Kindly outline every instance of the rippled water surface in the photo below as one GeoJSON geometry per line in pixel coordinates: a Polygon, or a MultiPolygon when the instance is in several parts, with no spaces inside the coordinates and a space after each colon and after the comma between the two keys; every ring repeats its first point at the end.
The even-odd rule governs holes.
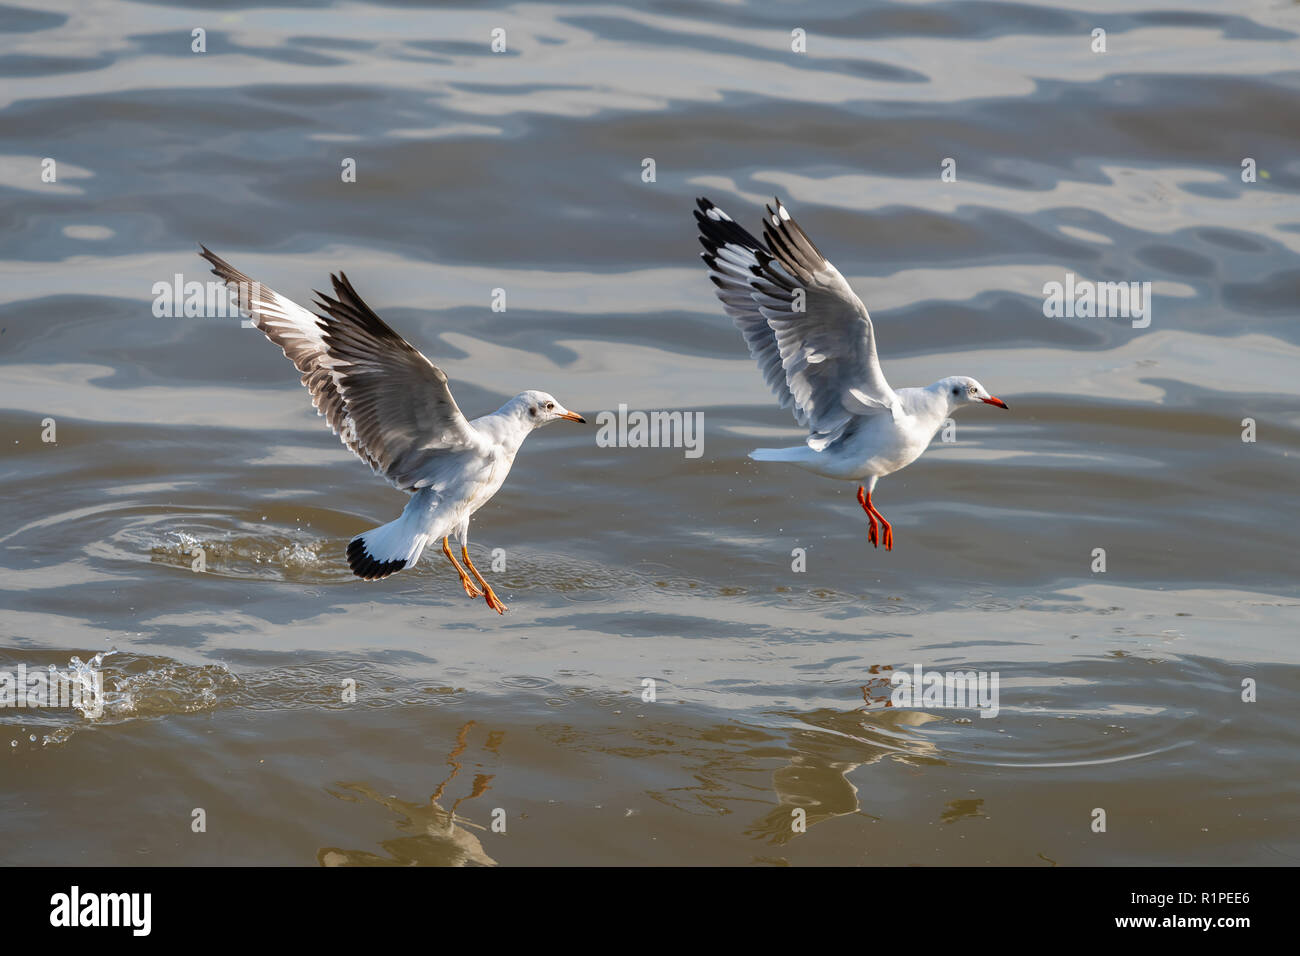
{"type": "Polygon", "coordinates": [[[0,347],[0,670],[103,665],[104,712],[0,710],[0,862],[127,864],[1295,864],[1300,693],[1295,541],[1300,271],[1300,6],[1280,0],[1060,4],[1053,2],[510,4],[290,4],[279,7],[20,0],[0,9],[0,347]],[[511,611],[501,618],[465,596],[440,557],[380,583],[354,580],[342,555],[349,537],[393,517],[404,502],[329,435],[281,353],[236,318],[156,318],[154,284],[205,279],[198,242],[300,302],[342,267],[372,306],[444,369],[465,412],[482,415],[525,386],[544,388],[587,415],[619,407],[704,412],[704,449],[599,447],[595,428],[556,424],[529,439],[504,490],[474,520],[472,549],[511,611]],[[703,274],[690,209],[706,194],[752,228],[776,193],[872,308],[885,370],[895,387],[969,373],[1012,407],[963,411],[954,436],[876,489],[897,541],[892,553],[870,547],[854,487],[744,457],[753,446],[797,443],[800,432],[770,398],[703,274]],[[890,673],[914,667],[998,673],[1000,712],[887,707],[890,673]],[[1092,281],[1152,282],[1151,320],[1045,317],[1042,288],[1070,273],[1092,281]]]}

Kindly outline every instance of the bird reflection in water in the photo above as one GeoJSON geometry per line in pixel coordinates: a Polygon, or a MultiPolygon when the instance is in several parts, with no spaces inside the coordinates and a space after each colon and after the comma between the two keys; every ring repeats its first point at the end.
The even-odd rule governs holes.
{"type": "MultiPolygon", "coordinates": [[[[339,784],[347,793],[335,793],[340,799],[360,801],[348,793],[367,798],[387,808],[400,818],[395,827],[406,835],[379,842],[387,856],[366,851],[327,847],[318,850],[317,859],[321,866],[462,866],[471,865],[494,866],[497,862],[487,854],[478,838],[469,828],[486,832],[486,827],[473,823],[457,814],[458,807],[488,791],[493,774],[476,774],[470,792],[459,797],[445,810],[439,803],[445,790],[462,770],[460,758],[468,746],[468,736],[476,721],[468,721],[458,731],[456,745],[446,759],[451,771],[424,803],[409,802],[380,794],[367,784],[353,783],[339,784]]],[[[504,734],[495,732],[489,735],[484,747],[495,754],[504,734]]]]}
{"type": "Polygon", "coordinates": [[[773,845],[787,845],[802,832],[793,826],[795,808],[803,808],[803,830],[823,821],[854,814],[880,819],[862,809],[858,789],[848,777],[861,766],[874,764],[888,757],[906,762],[937,759],[940,753],[932,743],[918,737],[911,731],[940,718],[933,714],[894,708],[891,701],[890,665],[872,665],[866,683],[859,688],[864,704],[849,711],[821,710],[785,715],[805,725],[791,734],[791,746],[796,749],[785,766],[773,771],[772,783],[778,805],[749,826],[745,834],[773,845]]]}

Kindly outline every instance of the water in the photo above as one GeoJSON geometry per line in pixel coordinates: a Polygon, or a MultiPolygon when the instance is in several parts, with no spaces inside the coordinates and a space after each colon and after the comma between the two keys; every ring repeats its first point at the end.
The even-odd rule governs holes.
{"type": "Polygon", "coordinates": [[[455,8],[351,3],[265,10],[85,1],[0,9],[0,362],[0,438],[6,504],[0,534],[0,668],[75,668],[104,651],[105,713],[0,710],[0,861],[102,864],[1295,864],[1299,697],[1294,537],[1300,223],[1298,7],[1284,2],[1091,4],[1087,10],[1045,3],[502,5],[455,8]],[[280,352],[233,319],[154,317],[154,283],[203,279],[198,242],[300,302],[342,267],[375,309],[445,369],[467,414],[483,414],[523,387],[542,387],[587,416],[619,406],[705,413],[704,450],[597,447],[594,428],[556,424],[529,439],[505,488],[474,522],[471,544],[511,611],[501,619],[465,596],[440,557],[379,584],[354,581],[342,558],[349,537],[394,516],[404,502],[329,435],[280,352]],[[872,308],[886,372],[896,387],[968,373],[1012,406],[959,414],[955,439],[879,485],[875,503],[894,524],[895,551],[871,549],[853,488],[744,458],[750,448],[799,440],[791,418],[774,406],[704,277],[689,210],[706,194],[751,228],[776,192],[872,308]],[[1000,714],[884,707],[890,672],[919,665],[1000,675],[1000,714]],[[1088,280],[1152,282],[1151,323],[1044,316],[1042,287],[1070,272],[1088,280]],[[807,31],[807,54],[790,52],[792,29],[807,31]],[[202,26],[208,52],[191,53],[191,29],[202,26]],[[489,51],[494,27],[506,29],[506,53],[489,51]]]}

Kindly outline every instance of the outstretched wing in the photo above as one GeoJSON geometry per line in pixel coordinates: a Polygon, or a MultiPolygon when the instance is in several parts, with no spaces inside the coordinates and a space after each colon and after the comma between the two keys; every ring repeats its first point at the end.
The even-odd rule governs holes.
{"type": "Polygon", "coordinates": [[[820,450],[839,438],[854,416],[899,411],[898,396],[888,384],[879,365],[873,328],[867,309],[835,267],[821,254],[778,199],[764,222],[764,242],[760,242],[712,202],[701,197],[695,214],[705,251],[703,255],[723,306],[739,327],[766,380],[784,408],[793,405],[795,420],[809,429],[808,445],[820,450]]]}
{"type": "Polygon", "coordinates": [[[400,489],[411,490],[427,485],[434,458],[455,451],[481,447],[484,440],[462,414],[450,392],[446,375],[382,321],[362,300],[342,273],[332,277],[334,297],[316,293],[323,313],[316,315],[235,269],[204,247],[201,255],[213,265],[213,272],[238,294],[239,303],[271,341],[280,347],[300,372],[316,408],[349,449],[400,489]]]}

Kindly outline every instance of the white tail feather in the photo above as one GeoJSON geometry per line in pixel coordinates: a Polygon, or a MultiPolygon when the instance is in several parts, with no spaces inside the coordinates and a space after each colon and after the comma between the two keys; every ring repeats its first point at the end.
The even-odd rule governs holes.
{"type": "Polygon", "coordinates": [[[402,561],[409,567],[417,562],[427,542],[427,536],[423,534],[412,535],[401,517],[394,521],[370,530],[359,537],[372,557],[381,562],[402,561]]]}
{"type": "Polygon", "coordinates": [[[751,459],[759,461],[777,461],[792,462],[803,461],[807,459],[809,449],[805,445],[787,448],[778,449],[762,448],[753,450],[748,454],[751,459]]]}
{"type": "Polygon", "coordinates": [[[371,529],[352,539],[347,550],[349,564],[356,575],[369,580],[384,577],[415,565],[431,537],[428,509],[414,497],[398,518],[384,525],[371,529]]]}

